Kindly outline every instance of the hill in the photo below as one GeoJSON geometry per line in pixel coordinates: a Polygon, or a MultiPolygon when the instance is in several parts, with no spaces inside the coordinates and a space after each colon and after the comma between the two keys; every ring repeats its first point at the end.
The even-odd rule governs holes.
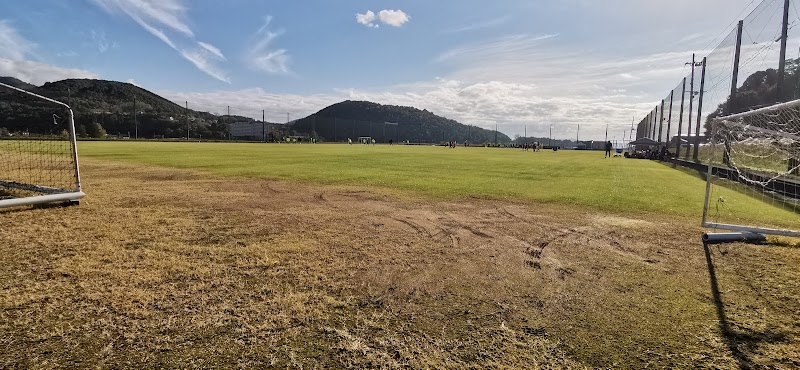
{"type": "MultiPolygon", "coordinates": [[[[113,81],[86,79],[70,79],[48,83],[38,87],[11,77],[0,77],[1,82],[33,92],[59,101],[66,102],[72,107],[75,115],[76,130],[81,136],[86,136],[85,132],[99,132],[91,127],[102,127],[108,134],[133,135],[138,122],[139,137],[147,138],[160,137],[177,138],[186,136],[187,118],[192,137],[200,135],[205,138],[222,139],[228,137],[227,121],[255,121],[251,118],[234,116],[226,117],[184,108],[150,91],[128,83],[113,81]],[[134,122],[134,109],[136,113],[134,122]]],[[[27,130],[34,133],[44,133],[53,132],[53,114],[64,115],[52,104],[32,99],[23,94],[0,88],[0,127],[13,132],[27,130]]]]}
{"type": "Polygon", "coordinates": [[[429,111],[405,106],[384,105],[363,101],[352,101],[348,100],[325,108],[314,114],[293,122],[292,129],[297,132],[316,136],[325,141],[344,141],[348,138],[356,139],[363,136],[373,137],[380,142],[397,141],[426,142],[431,143],[455,140],[459,142],[469,141],[475,143],[507,143],[512,140],[504,134],[474,126],[465,125],[454,120],[439,116],[429,111]]]}

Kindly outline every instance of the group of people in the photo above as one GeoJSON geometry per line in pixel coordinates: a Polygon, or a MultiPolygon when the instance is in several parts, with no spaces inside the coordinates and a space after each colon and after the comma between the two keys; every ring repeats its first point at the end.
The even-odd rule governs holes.
{"type": "Polygon", "coordinates": [[[523,151],[529,151],[531,150],[535,152],[540,151],[541,151],[542,147],[542,146],[539,142],[536,142],[532,143],[522,143],[521,147],[523,151]]]}

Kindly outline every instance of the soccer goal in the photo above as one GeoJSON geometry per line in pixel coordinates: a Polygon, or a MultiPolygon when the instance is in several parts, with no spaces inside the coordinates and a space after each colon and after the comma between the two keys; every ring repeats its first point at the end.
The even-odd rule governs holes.
{"type": "Polygon", "coordinates": [[[707,153],[708,173],[702,226],[714,229],[796,237],[800,237],[800,99],[743,113],[711,119],[711,146],[704,148],[707,153]]]}
{"type": "Polygon", "coordinates": [[[81,188],[73,113],[68,105],[4,83],[0,83],[0,155],[0,208],[23,206],[50,203],[75,203],[85,196],[81,188]]]}

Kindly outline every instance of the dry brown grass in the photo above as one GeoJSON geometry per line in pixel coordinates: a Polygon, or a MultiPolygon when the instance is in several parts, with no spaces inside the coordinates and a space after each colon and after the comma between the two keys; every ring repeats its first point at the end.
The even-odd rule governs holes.
{"type": "Polygon", "coordinates": [[[800,249],[787,245],[775,247],[736,245],[709,248],[714,270],[714,290],[696,220],[658,218],[636,220],[617,215],[592,215],[568,206],[519,204],[475,199],[455,203],[344,187],[325,187],[284,182],[218,178],[187,171],[90,161],[83,165],[89,196],[80,207],[0,211],[0,367],[136,367],[287,367],[488,368],[675,367],[800,366],[800,249]]]}

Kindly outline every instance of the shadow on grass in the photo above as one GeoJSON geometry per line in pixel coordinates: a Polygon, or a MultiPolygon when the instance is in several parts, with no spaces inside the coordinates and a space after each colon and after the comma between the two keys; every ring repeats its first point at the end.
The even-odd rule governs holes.
{"type": "Polygon", "coordinates": [[[34,205],[13,207],[0,209],[0,214],[3,214],[15,212],[19,212],[45,209],[62,208],[76,206],[80,204],[80,201],[64,201],[66,202],[61,202],[38,204],[34,205]]]}
{"type": "Polygon", "coordinates": [[[769,330],[761,332],[737,326],[735,329],[728,320],[726,313],[724,301],[722,299],[710,250],[708,244],[704,244],[704,250],[710,278],[711,288],[716,308],[719,323],[719,327],[727,347],[741,369],[750,369],[757,366],[748,354],[755,352],[761,344],[773,344],[786,342],[790,339],[788,333],[776,332],[769,330]]]}

